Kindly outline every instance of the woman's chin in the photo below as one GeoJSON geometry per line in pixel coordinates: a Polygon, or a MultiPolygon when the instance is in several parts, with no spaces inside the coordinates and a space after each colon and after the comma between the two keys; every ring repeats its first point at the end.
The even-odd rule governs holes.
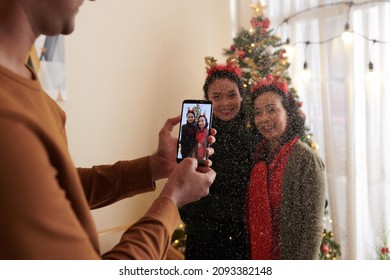
{"type": "Polygon", "coordinates": [[[219,119],[223,121],[230,121],[236,117],[237,115],[237,114],[233,112],[230,112],[226,113],[219,113],[214,115],[219,119]]]}

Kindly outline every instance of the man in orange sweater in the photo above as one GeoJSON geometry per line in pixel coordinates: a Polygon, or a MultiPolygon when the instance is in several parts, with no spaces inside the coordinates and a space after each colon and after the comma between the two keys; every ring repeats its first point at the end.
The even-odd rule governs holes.
{"type": "MultiPolygon", "coordinates": [[[[160,131],[158,150],[155,154],[131,161],[120,161],[112,165],[102,165],[89,168],[78,168],[74,167],[67,145],[65,129],[65,113],[43,90],[34,71],[25,65],[25,58],[39,35],[71,34],[74,28],[74,18],[83,0],[1,0],[0,5],[0,222],[0,259],[163,259],[166,255],[172,234],[179,221],[178,207],[199,199],[208,194],[209,188],[215,177],[215,172],[209,167],[212,161],[208,161],[206,167],[198,167],[195,159],[185,159],[178,166],[175,161],[176,139],[171,134],[173,127],[179,123],[180,117],[169,119],[160,131]],[[102,207],[131,196],[141,193],[155,190],[155,180],[169,177],[159,196],[141,219],[125,231],[118,244],[104,255],[100,254],[97,235],[90,209],[102,207]]],[[[211,135],[208,142],[213,143],[216,139],[211,135]]],[[[213,150],[209,147],[208,152],[212,154],[213,150]]]]}

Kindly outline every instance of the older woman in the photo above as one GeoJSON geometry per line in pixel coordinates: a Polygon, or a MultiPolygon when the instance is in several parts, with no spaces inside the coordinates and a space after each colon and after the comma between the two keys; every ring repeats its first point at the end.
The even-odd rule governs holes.
{"type": "Polygon", "coordinates": [[[254,107],[254,123],[260,135],[260,139],[255,158],[255,164],[252,171],[248,195],[248,222],[250,234],[251,259],[317,259],[322,238],[322,223],[325,201],[325,185],[324,164],[317,154],[306,144],[299,141],[304,131],[304,119],[299,111],[295,99],[287,92],[287,84],[278,77],[269,76],[254,86],[252,98],[254,107]]]}

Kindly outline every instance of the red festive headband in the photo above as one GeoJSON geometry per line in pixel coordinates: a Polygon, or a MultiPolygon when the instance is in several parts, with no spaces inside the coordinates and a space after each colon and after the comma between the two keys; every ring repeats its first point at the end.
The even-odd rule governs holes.
{"type": "Polygon", "coordinates": [[[199,114],[197,119],[199,120],[199,118],[204,117],[207,121],[207,118],[205,114],[206,113],[201,113],[203,114],[199,114]]]}
{"type": "Polygon", "coordinates": [[[242,71],[238,65],[237,64],[237,59],[233,56],[229,57],[228,57],[226,65],[222,64],[217,64],[217,60],[212,57],[205,57],[205,61],[208,66],[209,67],[206,67],[207,74],[207,78],[211,76],[213,74],[220,71],[227,71],[233,73],[239,77],[243,76],[242,75],[242,71]]]}
{"type": "Polygon", "coordinates": [[[275,86],[287,95],[288,93],[288,85],[286,81],[282,78],[279,76],[274,76],[270,74],[264,78],[260,80],[256,83],[252,89],[252,93],[256,91],[258,89],[265,86],[275,86]]]}

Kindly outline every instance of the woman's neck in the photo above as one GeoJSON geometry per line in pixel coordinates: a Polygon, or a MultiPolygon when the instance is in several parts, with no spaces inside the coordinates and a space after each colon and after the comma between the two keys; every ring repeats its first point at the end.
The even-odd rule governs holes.
{"type": "Polygon", "coordinates": [[[274,160],[278,153],[281,147],[281,146],[279,141],[270,141],[272,142],[268,142],[268,147],[267,162],[270,163],[274,160]]]}
{"type": "Polygon", "coordinates": [[[269,148],[271,152],[277,152],[280,148],[280,141],[270,141],[269,144],[269,148]]]}

